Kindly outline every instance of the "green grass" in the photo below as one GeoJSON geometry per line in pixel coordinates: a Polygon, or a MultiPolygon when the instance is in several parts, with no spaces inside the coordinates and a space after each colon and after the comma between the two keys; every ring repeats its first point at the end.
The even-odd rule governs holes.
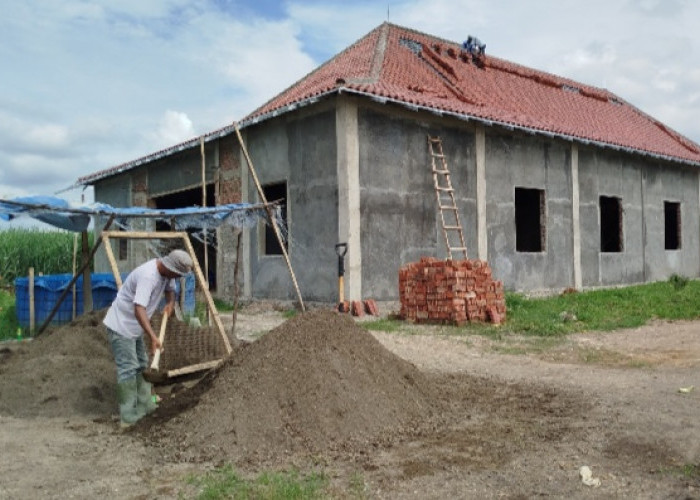
{"type": "Polygon", "coordinates": [[[231,466],[227,465],[216,469],[201,476],[194,476],[188,479],[189,484],[194,485],[199,490],[196,498],[200,500],[237,499],[274,500],[315,499],[327,498],[326,490],[329,482],[325,475],[321,473],[312,473],[308,475],[302,475],[297,471],[275,472],[264,472],[252,479],[247,479],[238,474],[231,466]]]}
{"type": "Polygon", "coordinates": [[[522,295],[509,293],[506,295],[507,321],[499,328],[504,331],[542,336],[555,336],[590,330],[610,331],[615,329],[636,327],[655,319],[677,320],[682,319],[694,319],[700,317],[700,281],[687,281],[679,287],[681,280],[672,278],[667,281],[629,287],[591,291],[582,293],[572,293],[546,298],[526,298],[522,295]]]}
{"type": "Polygon", "coordinates": [[[509,333],[537,337],[561,337],[571,333],[595,330],[602,331],[638,327],[655,319],[674,320],[700,318],[700,280],[692,280],[674,275],[666,281],[620,288],[598,290],[539,298],[528,298],[522,294],[506,293],[506,321],[498,326],[480,323],[467,324],[463,327],[440,325],[424,326],[417,328],[413,323],[389,319],[380,319],[361,323],[365,329],[405,334],[426,333],[445,335],[482,334],[502,341],[509,333]]]}
{"type": "Polygon", "coordinates": [[[385,319],[383,318],[375,320],[363,322],[362,325],[365,329],[370,330],[378,331],[391,332],[401,331],[405,326],[405,322],[399,320],[389,319],[385,319]]]}

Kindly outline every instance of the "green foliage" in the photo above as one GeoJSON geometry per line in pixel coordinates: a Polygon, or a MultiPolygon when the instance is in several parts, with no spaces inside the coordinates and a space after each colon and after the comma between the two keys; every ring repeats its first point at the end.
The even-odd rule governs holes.
{"type": "MultiPolygon", "coordinates": [[[[45,231],[34,229],[11,229],[0,232],[0,286],[13,286],[15,278],[28,276],[28,269],[33,267],[36,275],[42,274],[46,275],[66,273],[71,273],[73,268],[73,260],[75,233],[63,231],[45,231]]],[[[80,263],[80,237],[78,234],[77,249],[77,262],[80,263]]],[[[89,246],[93,246],[93,235],[89,232],[89,246]]]]}
{"type": "Polygon", "coordinates": [[[189,478],[189,483],[198,487],[199,491],[197,498],[201,500],[214,500],[232,498],[240,499],[283,500],[325,498],[324,492],[328,485],[328,480],[321,472],[303,476],[298,471],[280,472],[265,472],[252,479],[243,479],[229,464],[216,469],[202,476],[189,478]]]}
{"type": "Polygon", "coordinates": [[[17,334],[17,330],[19,326],[17,321],[15,305],[15,298],[13,294],[7,291],[0,289],[0,341],[15,338],[17,334]]]}
{"type": "Polygon", "coordinates": [[[675,274],[674,274],[670,276],[669,281],[674,287],[676,290],[680,289],[684,287],[688,284],[689,280],[689,278],[675,274]]]}

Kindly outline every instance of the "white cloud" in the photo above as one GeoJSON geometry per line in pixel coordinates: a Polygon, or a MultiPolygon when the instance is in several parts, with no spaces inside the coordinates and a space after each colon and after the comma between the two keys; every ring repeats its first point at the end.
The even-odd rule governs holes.
{"type": "Polygon", "coordinates": [[[0,90],[0,193],[47,194],[71,184],[80,176],[129,161],[222,126],[245,115],[386,20],[389,6],[389,21],[458,42],[473,34],[487,44],[487,53],[610,90],[699,143],[700,139],[700,33],[695,25],[700,16],[700,2],[681,0],[592,0],[585,2],[550,0],[401,0],[381,4],[367,0],[352,3],[336,0],[289,0],[271,16],[264,15],[265,2],[202,0],[124,0],[117,2],[78,0],[36,3],[8,0],[0,17],[0,60],[4,65],[0,90]]]}
{"type": "Polygon", "coordinates": [[[155,133],[154,143],[159,144],[162,149],[172,145],[177,144],[193,137],[195,134],[192,122],[188,116],[184,113],[171,110],[167,110],[163,115],[160,120],[159,126],[155,133]]]}

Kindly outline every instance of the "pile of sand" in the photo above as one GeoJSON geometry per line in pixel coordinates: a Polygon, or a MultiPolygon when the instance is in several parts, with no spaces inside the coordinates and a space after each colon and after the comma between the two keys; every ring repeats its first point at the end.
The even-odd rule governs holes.
{"type": "Polygon", "coordinates": [[[380,442],[385,437],[425,419],[433,410],[428,382],[414,366],[389,352],[370,334],[348,317],[331,311],[320,310],[299,315],[273,330],[254,343],[240,347],[224,365],[212,372],[195,387],[162,404],[155,414],[141,423],[138,430],[158,439],[160,444],[176,451],[181,459],[228,459],[244,457],[268,458],[295,452],[318,452],[380,442]]]}
{"type": "Polygon", "coordinates": [[[106,417],[114,413],[117,407],[116,396],[116,369],[102,322],[106,309],[81,316],[71,323],[35,339],[12,345],[7,344],[0,348],[0,413],[16,416],[51,416],[69,417],[77,415],[93,417],[106,417]]]}

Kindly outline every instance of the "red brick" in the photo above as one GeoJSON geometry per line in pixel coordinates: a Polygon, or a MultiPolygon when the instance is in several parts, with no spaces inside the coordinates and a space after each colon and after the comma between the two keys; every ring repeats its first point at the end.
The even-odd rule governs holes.
{"type": "Polygon", "coordinates": [[[359,317],[364,315],[364,309],[363,305],[361,301],[352,301],[351,307],[351,311],[353,316],[357,316],[359,317]]]}

